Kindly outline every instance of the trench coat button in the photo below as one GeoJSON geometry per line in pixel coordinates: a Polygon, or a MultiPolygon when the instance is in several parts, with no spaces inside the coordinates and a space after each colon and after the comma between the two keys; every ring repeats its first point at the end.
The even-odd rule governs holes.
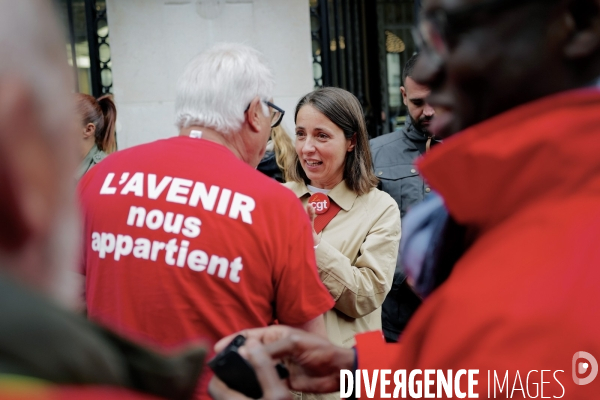
{"type": "Polygon", "coordinates": [[[384,173],[381,171],[379,171],[378,174],[380,176],[384,173]]]}
{"type": "Polygon", "coordinates": [[[415,169],[411,169],[411,173],[416,173],[416,170],[415,169]]]}
{"type": "Polygon", "coordinates": [[[426,189],[425,187],[425,192],[429,193],[430,191],[431,193],[431,190],[428,186],[426,189]]]}

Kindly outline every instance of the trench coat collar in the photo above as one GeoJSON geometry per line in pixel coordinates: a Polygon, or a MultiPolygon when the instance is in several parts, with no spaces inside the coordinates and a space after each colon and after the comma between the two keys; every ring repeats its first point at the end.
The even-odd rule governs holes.
{"type": "MultiPolygon", "coordinates": [[[[349,211],[352,207],[357,197],[357,194],[349,188],[344,180],[343,180],[333,188],[328,194],[329,197],[345,211],[349,211]]],[[[290,182],[285,185],[294,192],[299,199],[310,195],[310,193],[305,182],[290,182]]]]}

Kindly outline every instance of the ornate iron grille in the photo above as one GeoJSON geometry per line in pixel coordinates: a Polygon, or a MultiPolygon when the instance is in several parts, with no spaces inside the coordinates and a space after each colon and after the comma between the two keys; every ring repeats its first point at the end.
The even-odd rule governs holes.
{"type": "Polygon", "coordinates": [[[343,88],[354,94],[358,99],[363,107],[369,131],[372,136],[377,136],[377,119],[372,116],[377,114],[378,102],[371,94],[372,84],[378,85],[378,76],[370,77],[370,70],[377,70],[376,65],[372,61],[370,48],[376,48],[377,44],[369,45],[376,37],[373,33],[368,31],[365,27],[372,25],[375,8],[372,0],[310,0],[311,34],[313,57],[313,74],[315,87],[332,86],[343,88]]]}
{"type": "Polygon", "coordinates": [[[112,77],[109,33],[106,12],[106,0],[58,0],[58,7],[63,12],[63,16],[68,29],[69,62],[76,71],[76,80],[75,85],[77,91],[91,94],[96,97],[112,92],[112,77]]]}
{"type": "Polygon", "coordinates": [[[88,37],[90,52],[90,68],[93,94],[97,97],[103,94],[112,93],[112,76],[108,24],[106,13],[106,2],[103,0],[86,0],[86,16],[88,31],[88,37]]]}

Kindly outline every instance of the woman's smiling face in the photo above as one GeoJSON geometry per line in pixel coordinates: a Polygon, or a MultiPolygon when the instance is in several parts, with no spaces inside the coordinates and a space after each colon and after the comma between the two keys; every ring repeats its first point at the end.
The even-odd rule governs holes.
{"type": "Polygon", "coordinates": [[[302,167],[312,186],[330,190],[343,180],[345,160],[347,155],[355,146],[355,138],[351,139],[346,138],[343,131],[323,114],[311,105],[307,104],[301,107],[296,118],[296,137],[295,148],[302,167]]]}

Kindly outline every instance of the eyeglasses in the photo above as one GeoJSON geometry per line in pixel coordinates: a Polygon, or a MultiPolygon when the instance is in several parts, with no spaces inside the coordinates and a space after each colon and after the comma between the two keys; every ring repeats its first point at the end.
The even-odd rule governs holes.
{"type": "Polygon", "coordinates": [[[272,109],[273,109],[273,111],[271,115],[271,128],[278,126],[281,122],[285,113],[285,111],[272,103],[267,101],[263,100],[264,103],[272,109]]]}
{"type": "MultiPolygon", "coordinates": [[[[271,102],[264,100],[261,101],[268,106],[273,110],[271,113],[271,128],[277,127],[281,122],[285,113],[285,111],[271,102]]],[[[245,110],[244,112],[247,112],[250,106],[250,103],[245,110]]]]}
{"type": "Polygon", "coordinates": [[[448,54],[450,49],[455,46],[459,34],[465,32],[477,16],[481,17],[491,16],[514,7],[534,2],[539,2],[543,4],[549,3],[549,0],[488,0],[449,11],[442,8],[436,8],[427,12],[422,16],[418,27],[412,27],[412,33],[414,42],[419,52],[424,51],[430,53],[435,53],[439,56],[444,57],[448,54]]]}

